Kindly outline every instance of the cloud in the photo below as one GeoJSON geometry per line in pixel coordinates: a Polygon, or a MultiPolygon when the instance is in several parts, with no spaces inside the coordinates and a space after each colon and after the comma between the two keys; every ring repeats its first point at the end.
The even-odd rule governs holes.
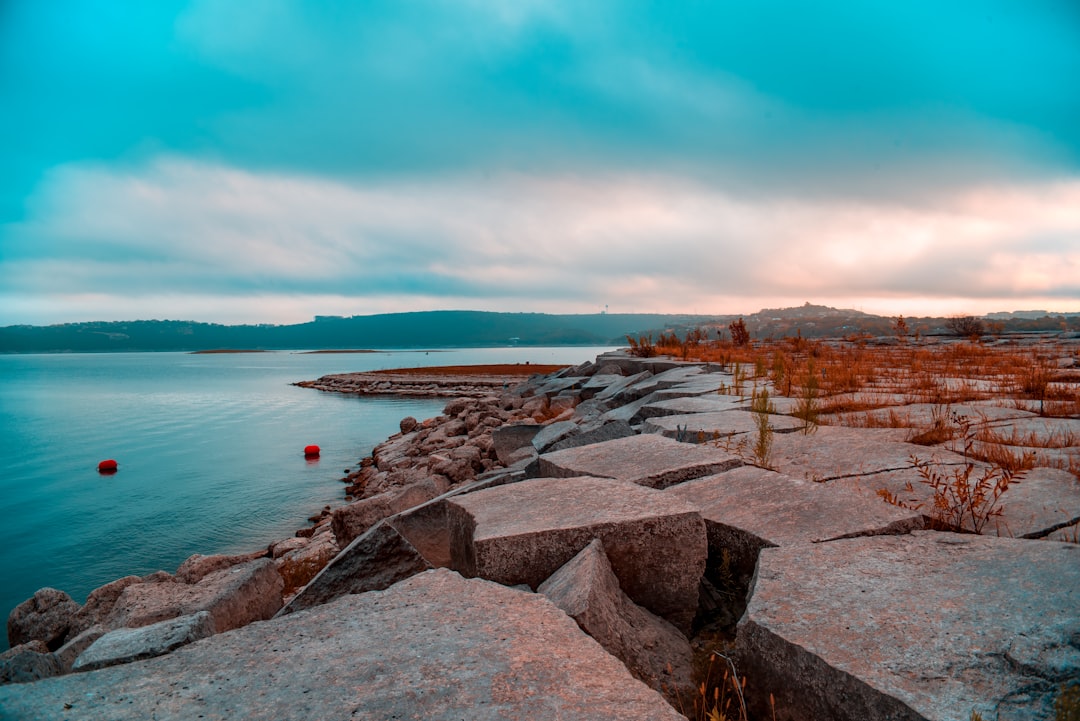
{"type": "Polygon", "coordinates": [[[982,312],[1039,302],[1080,302],[1080,181],[981,187],[943,197],[933,205],[789,197],[747,198],[691,178],[660,174],[467,174],[373,182],[345,182],[304,175],[265,174],[167,156],[141,168],[124,171],[102,165],[74,166],[56,171],[33,202],[31,219],[12,229],[0,265],[7,299],[46,298],[97,299],[87,307],[105,308],[107,298],[129,297],[120,307],[141,308],[144,300],[156,298],[168,315],[192,317],[220,300],[222,316],[252,321],[301,320],[297,315],[443,307],[591,312],[599,308],[715,312],[749,311],[783,300],[830,299],[838,305],[865,305],[863,298],[881,298],[880,312],[921,303],[927,313],[966,298],[982,312]],[[250,316],[260,306],[267,315],[250,316]]]}

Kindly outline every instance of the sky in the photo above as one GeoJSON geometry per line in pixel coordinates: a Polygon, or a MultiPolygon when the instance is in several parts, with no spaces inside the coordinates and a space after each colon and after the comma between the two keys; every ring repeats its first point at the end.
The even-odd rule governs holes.
{"type": "Polygon", "coordinates": [[[745,313],[812,302],[886,315],[952,315],[1028,309],[1080,312],[1080,4],[1074,0],[830,0],[683,0],[679,2],[520,0],[194,0],[0,0],[0,325],[159,318],[234,323],[296,323],[323,316],[443,309],[557,312],[745,313]]]}

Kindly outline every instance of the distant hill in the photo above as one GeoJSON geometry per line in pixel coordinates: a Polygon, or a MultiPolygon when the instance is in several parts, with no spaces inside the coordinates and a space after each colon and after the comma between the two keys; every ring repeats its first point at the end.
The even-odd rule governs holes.
{"type": "Polygon", "coordinates": [[[500,313],[469,311],[432,311],[345,317],[321,316],[311,322],[292,325],[225,325],[183,321],[142,320],[138,321],[74,323],[48,326],[11,326],[0,329],[0,352],[190,351],[218,348],[273,349],[327,349],[455,347],[625,344],[625,335],[652,328],[685,328],[717,321],[716,316],[630,314],[554,315],[534,313],[500,313]]]}
{"type": "MultiPolygon", "coordinates": [[[[713,339],[739,316],[622,314],[555,315],[535,313],[501,313],[474,311],[429,311],[348,317],[320,316],[308,323],[288,325],[223,325],[188,321],[152,320],[76,323],[45,326],[11,326],[0,328],[0,352],[189,351],[228,348],[272,350],[293,349],[362,349],[568,345],[626,345],[626,337],[673,332],[681,336],[693,328],[704,328],[713,339]]],[[[753,338],[780,338],[800,334],[804,337],[886,336],[892,334],[892,318],[807,303],[795,308],[767,309],[743,317],[753,338]]],[[[1080,331],[1080,314],[1062,314],[1031,318],[1029,312],[987,315],[988,332],[1080,331]]],[[[931,335],[948,333],[945,318],[911,318],[905,319],[912,333],[931,335]]]]}

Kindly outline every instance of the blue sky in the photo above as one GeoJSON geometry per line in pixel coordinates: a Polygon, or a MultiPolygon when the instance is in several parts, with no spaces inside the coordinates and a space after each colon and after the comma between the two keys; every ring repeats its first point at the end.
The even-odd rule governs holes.
{"type": "Polygon", "coordinates": [[[167,317],[230,322],[298,322],[314,316],[444,308],[561,312],[632,311],[741,313],[810,301],[892,315],[973,313],[1030,308],[1080,312],[1080,7],[1074,0],[836,1],[537,2],[394,0],[385,2],[5,0],[0,15],[0,324],[167,317]]]}

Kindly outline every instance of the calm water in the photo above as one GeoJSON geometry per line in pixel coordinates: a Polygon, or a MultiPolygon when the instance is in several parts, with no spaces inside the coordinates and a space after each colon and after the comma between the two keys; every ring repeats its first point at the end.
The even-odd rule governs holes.
{"type": "Polygon", "coordinates": [[[446,400],[371,399],[331,394],[294,387],[290,383],[332,373],[415,366],[516,362],[575,364],[593,358],[605,348],[475,349],[426,353],[328,354],[276,353],[195,355],[179,353],[0,355],[0,515],[4,536],[0,551],[0,619],[42,585],[63,589],[81,603],[89,591],[116,578],[161,569],[172,571],[189,555],[255,550],[306,525],[306,517],[343,498],[342,473],[397,429],[398,421],[407,414],[422,419],[439,414],[446,400]],[[117,458],[121,470],[113,476],[99,476],[95,465],[104,458],[117,458]],[[308,443],[322,447],[321,460],[307,462],[301,452],[308,443]]]}

